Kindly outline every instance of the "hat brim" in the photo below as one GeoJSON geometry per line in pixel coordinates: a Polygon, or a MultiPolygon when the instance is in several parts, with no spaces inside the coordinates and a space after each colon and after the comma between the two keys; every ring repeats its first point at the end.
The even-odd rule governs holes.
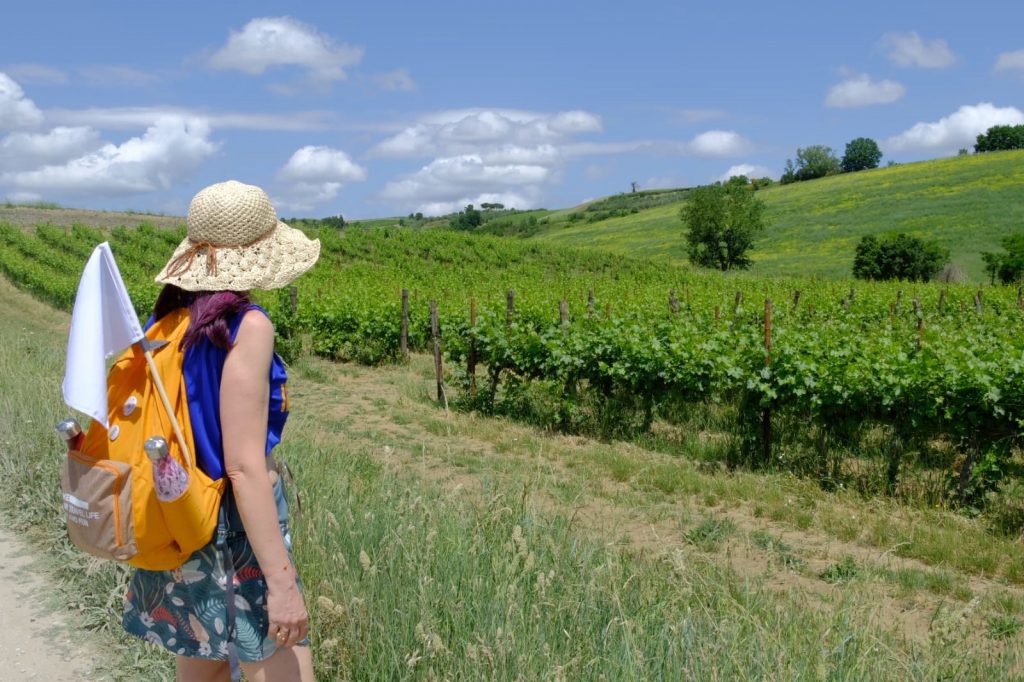
{"type": "Polygon", "coordinates": [[[253,289],[276,289],[284,286],[310,269],[317,262],[320,252],[320,242],[309,238],[301,231],[278,221],[274,229],[261,239],[247,246],[227,246],[215,247],[215,269],[209,259],[209,248],[200,250],[185,271],[172,275],[168,274],[170,264],[193,246],[191,240],[186,238],[179,244],[171,258],[154,280],[159,283],[171,284],[187,291],[245,291],[253,289]]]}

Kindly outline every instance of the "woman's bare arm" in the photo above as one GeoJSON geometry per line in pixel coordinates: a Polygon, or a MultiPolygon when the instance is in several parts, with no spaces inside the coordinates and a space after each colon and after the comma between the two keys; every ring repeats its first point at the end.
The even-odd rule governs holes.
{"type": "Polygon", "coordinates": [[[288,631],[288,637],[279,639],[277,643],[289,646],[304,638],[308,629],[308,616],[302,596],[296,585],[296,575],[280,532],[278,516],[265,455],[269,398],[269,375],[273,355],[274,333],[272,323],[259,311],[245,313],[237,334],[235,346],[228,353],[223,369],[220,393],[220,410],[225,467],[248,539],[267,582],[270,633],[273,637],[279,629],[288,631]]]}

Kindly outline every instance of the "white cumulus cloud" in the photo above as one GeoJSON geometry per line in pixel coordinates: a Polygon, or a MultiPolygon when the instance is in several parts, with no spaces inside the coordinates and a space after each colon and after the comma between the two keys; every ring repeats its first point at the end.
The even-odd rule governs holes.
{"type": "Polygon", "coordinates": [[[0,72],[0,131],[35,128],[43,122],[43,116],[32,100],[27,98],[19,84],[9,77],[6,73],[0,72]]]}
{"type": "Polygon", "coordinates": [[[201,162],[216,151],[217,144],[209,140],[210,129],[206,122],[169,117],[156,122],[141,136],[131,138],[119,145],[108,143],[93,151],[60,164],[47,165],[33,170],[0,173],[0,186],[14,193],[30,192],[45,195],[72,194],[124,195],[168,189],[191,174],[201,162]]]}
{"type": "Polygon", "coordinates": [[[1014,51],[1001,53],[998,58],[995,67],[995,71],[1016,71],[1024,74],[1024,49],[1014,51]]]}
{"type": "Polygon", "coordinates": [[[924,39],[916,32],[910,32],[892,32],[884,35],[879,44],[880,48],[894,64],[904,67],[915,67],[935,69],[946,68],[956,63],[956,55],[952,52],[944,39],[924,39]]]}
{"type": "Polygon", "coordinates": [[[180,107],[167,106],[163,107],[126,107],[92,108],[77,110],[55,108],[46,110],[46,120],[52,124],[76,126],[89,126],[104,130],[126,130],[145,129],[166,118],[178,118],[203,121],[217,129],[226,129],[304,131],[327,129],[335,123],[335,116],[331,112],[313,111],[297,111],[285,113],[210,111],[180,107]]]}
{"type": "Polygon", "coordinates": [[[60,164],[95,150],[102,144],[98,132],[88,127],[67,127],[59,126],[46,133],[14,132],[0,139],[0,170],[32,170],[44,165],[60,164]]]}
{"type": "Polygon", "coordinates": [[[521,209],[535,207],[544,186],[556,181],[567,159],[592,153],[614,153],[619,150],[596,151],[575,140],[579,135],[601,131],[601,118],[589,112],[576,110],[550,113],[519,110],[470,108],[437,112],[425,116],[380,143],[370,151],[372,156],[395,158],[434,158],[418,170],[387,182],[379,196],[406,209],[410,208],[434,215],[460,209],[467,204],[498,203],[521,209]]]}
{"type": "Polygon", "coordinates": [[[696,156],[707,157],[725,157],[738,155],[747,152],[751,145],[746,139],[734,131],[710,130],[695,136],[688,145],[688,151],[696,156]]]}
{"type": "Polygon", "coordinates": [[[963,105],[955,112],[935,122],[919,122],[905,132],[889,138],[883,145],[885,149],[894,151],[915,150],[951,151],[958,148],[974,144],[978,135],[995,125],[1015,125],[1024,124],[1024,112],[1015,107],[998,107],[986,101],[975,105],[963,105]]]}
{"type": "Polygon", "coordinates": [[[260,75],[270,68],[280,66],[294,66],[306,69],[313,81],[324,84],[347,79],[346,69],[360,62],[364,51],[360,48],[337,43],[329,36],[320,32],[314,27],[289,17],[264,17],[252,19],[239,31],[232,31],[226,44],[208,58],[207,63],[211,68],[225,70],[238,70],[251,75],[260,75]]]}
{"type": "Polygon", "coordinates": [[[531,208],[538,197],[540,186],[551,178],[553,171],[550,167],[534,164],[488,164],[479,154],[467,154],[436,159],[411,175],[389,182],[381,192],[381,197],[405,205],[415,205],[419,211],[429,215],[450,212],[471,203],[496,202],[520,209],[531,208]]]}
{"type": "Polygon", "coordinates": [[[367,173],[365,169],[354,162],[344,151],[324,146],[306,146],[297,150],[277,173],[276,177],[282,188],[277,203],[295,210],[311,210],[316,206],[334,199],[346,183],[366,180],[367,173]]]}
{"type": "Polygon", "coordinates": [[[563,143],[572,136],[601,130],[600,118],[586,111],[570,111],[551,114],[508,109],[461,109],[439,112],[422,117],[419,121],[376,145],[370,153],[374,156],[397,158],[412,158],[432,156],[449,156],[479,152],[487,148],[516,149],[535,149],[543,146],[563,143]]]}
{"type": "Polygon", "coordinates": [[[904,95],[905,89],[903,85],[897,82],[890,80],[873,81],[867,74],[859,74],[837,84],[830,89],[825,102],[826,106],[836,108],[852,108],[891,103],[896,101],[904,95]]]}

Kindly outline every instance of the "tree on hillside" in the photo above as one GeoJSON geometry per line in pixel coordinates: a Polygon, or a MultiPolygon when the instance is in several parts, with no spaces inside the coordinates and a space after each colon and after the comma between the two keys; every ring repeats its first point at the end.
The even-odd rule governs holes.
{"type": "Polygon", "coordinates": [[[840,173],[842,169],[839,159],[835,155],[830,147],[823,145],[813,145],[806,148],[798,148],[795,165],[792,160],[788,159],[782,180],[783,184],[796,181],[805,181],[840,173]]]}
{"type": "Polygon", "coordinates": [[[900,233],[881,237],[870,235],[864,236],[856,247],[853,268],[854,278],[872,280],[891,280],[896,279],[916,281],[928,281],[938,272],[949,259],[949,251],[936,242],[900,233]]]}
{"type": "Polygon", "coordinates": [[[992,126],[984,133],[978,135],[975,147],[975,152],[1000,151],[1005,150],[1024,149],[1024,124],[1012,126],[1006,125],[992,126]]]}
{"type": "Polygon", "coordinates": [[[1024,234],[1016,234],[1004,238],[1001,243],[1003,252],[988,252],[982,253],[982,258],[985,264],[986,273],[990,275],[993,285],[997,279],[1004,284],[1008,284],[1024,280],[1024,234]]]}
{"type": "Polygon", "coordinates": [[[735,268],[746,269],[752,262],[747,254],[752,244],[755,234],[765,227],[764,205],[746,186],[714,184],[695,188],[690,194],[687,202],[679,214],[688,230],[687,237],[689,257],[692,263],[725,271],[735,268]]]}
{"type": "Polygon", "coordinates": [[[872,138],[859,137],[848,142],[841,162],[842,172],[854,172],[862,170],[877,168],[883,155],[876,142],[872,138]]]}
{"type": "Polygon", "coordinates": [[[745,175],[734,175],[724,182],[726,187],[751,188],[750,179],[745,175]]]}
{"type": "Polygon", "coordinates": [[[479,211],[475,209],[471,203],[466,209],[455,216],[449,221],[449,225],[452,229],[463,230],[473,230],[480,226],[482,222],[482,217],[479,211]]]}

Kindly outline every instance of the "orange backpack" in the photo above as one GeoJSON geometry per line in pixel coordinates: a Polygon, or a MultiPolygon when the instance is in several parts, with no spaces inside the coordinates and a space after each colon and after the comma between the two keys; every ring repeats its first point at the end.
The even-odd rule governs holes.
{"type": "Polygon", "coordinates": [[[193,552],[210,542],[216,529],[226,479],[212,480],[197,466],[183,368],[184,353],[180,345],[189,325],[188,310],[180,309],[160,318],[146,332],[156,371],[160,375],[190,456],[186,458],[157,390],[141,345],[136,343],[118,358],[108,373],[108,428],[93,420],[79,448],[70,450],[61,476],[69,537],[80,549],[96,556],[122,561],[147,570],[169,570],[179,567],[193,552]],[[156,436],[164,437],[172,456],[189,476],[184,494],[170,502],[159,501],[155,489],[153,464],[143,448],[146,439],[156,436]]]}

